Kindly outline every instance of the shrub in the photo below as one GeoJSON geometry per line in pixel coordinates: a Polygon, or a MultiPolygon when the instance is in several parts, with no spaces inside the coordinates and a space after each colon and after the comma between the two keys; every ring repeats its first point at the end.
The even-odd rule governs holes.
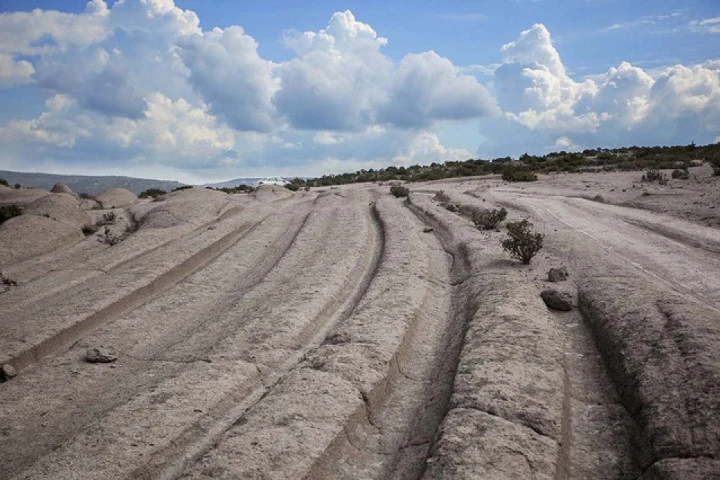
{"type": "Polygon", "coordinates": [[[157,188],[150,188],[140,193],[139,198],[156,198],[161,195],[162,195],[168,192],[165,191],[157,188]]]}
{"type": "Polygon", "coordinates": [[[446,203],[450,202],[450,198],[445,192],[441,190],[436,193],[434,197],[435,200],[441,203],[446,203]]]}
{"type": "Polygon", "coordinates": [[[543,246],[544,235],[532,231],[532,224],[527,219],[517,222],[512,222],[507,224],[508,232],[508,238],[502,241],[503,248],[514,258],[521,260],[523,264],[529,264],[531,260],[543,246]]]}
{"type": "Polygon", "coordinates": [[[500,209],[482,209],[475,211],[472,217],[472,220],[476,227],[483,230],[490,230],[496,228],[498,224],[507,218],[507,211],[504,207],[500,209]]]}
{"type": "Polygon", "coordinates": [[[84,199],[92,199],[92,198],[89,193],[83,192],[78,194],[79,198],[84,199]]]}
{"type": "Polygon", "coordinates": [[[297,191],[300,189],[300,185],[296,183],[291,183],[293,182],[286,184],[285,187],[286,188],[291,191],[297,191]]]}
{"type": "Polygon", "coordinates": [[[400,197],[407,197],[409,193],[409,189],[399,184],[393,184],[390,188],[390,193],[394,196],[399,198],[400,197]]]}
{"type": "Polygon", "coordinates": [[[459,204],[458,207],[458,213],[461,215],[466,216],[472,219],[476,212],[480,210],[479,208],[473,205],[463,204],[459,204]]]}
{"type": "Polygon", "coordinates": [[[648,183],[656,182],[660,185],[666,185],[668,181],[667,176],[658,170],[653,169],[649,169],[642,175],[641,181],[648,183]]]}
{"type": "Polygon", "coordinates": [[[183,185],[170,190],[173,192],[189,189],[193,188],[193,186],[191,185],[183,185]]]}
{"type": "Polygon", "coordinates": [[[687,170],[681,169],[676,169],[672,171],[671,177],[674,179],[680,179],[685,180],[689,179],[689,173],[687,170]]]}
{"type": "Polygon", "coordinates": [[[0,224],[4,223],[7,220],[18,215],[22,214],[22,209],[20,206],[12,204],[13,205],[6,205],[0,206],[0,224]]]}
{"type": "Polygon", "coordinates": [[[720,153],[717,153],[712,156],[710,156],[707,160],[710,164],[713,170],[713,176],[720,176],[720,153]]]}
{"type": "Polygon", "coordinates": [[[448,203],[444,205],[446,209],[451,212],[458,212],[459,208],[459,205],[456,203],[448,203]]]}
{"type": "Polygon", "coordinates": [[[0,178],[0,185],[5,185],[3,186],[9,187],[9,183],[4,178],[0,178]]]}
{"type": "Polygon", "coordinates": [[[14,188],[18,190],[21,189],[21,184],[17,183],[14,186],[14,188]]]}
{"type": "Polygon", "coordinates": [[[506,181],[515,182],[522,182],[537,181],[537,175],[529,169],[521,167],[517,167],[512,165],[507,165],[504,169],[502,175],[502,179],[506,181]]]}

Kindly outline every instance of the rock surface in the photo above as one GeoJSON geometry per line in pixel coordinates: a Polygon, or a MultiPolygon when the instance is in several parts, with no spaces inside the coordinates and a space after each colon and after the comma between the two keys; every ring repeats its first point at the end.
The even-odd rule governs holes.
{"type": "Polygon", "coordinates": [[[89,363],[110,363],[116,361],[117,357],[112,349],[103,347],[92,347],[88,348],[85,354],[85,360],[89,363]]]}
{"type": "Polygon", "coordinates": [[[566,281],[569,275],[568,271],[566,267],[560,267],[558,268],[551,268],[548,272],[548,281],[553,283],[566,281]]]}
{"type": "Polygon", "coordinates": [[[541,292],[541,297],[549,309],[561,311],[570,311],[573,307],[573,296],[571,292],[563,290],[551,289],[546,289],[541,292]]]}

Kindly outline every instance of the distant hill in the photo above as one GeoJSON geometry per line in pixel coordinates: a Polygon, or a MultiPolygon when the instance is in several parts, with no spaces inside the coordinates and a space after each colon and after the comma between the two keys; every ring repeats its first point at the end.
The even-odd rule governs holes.
{"type": "Polygon", "coordinates": [[[94,176],[64,175],[40,173],[17,172],[0,170],[0,178],[4,178],[11,185],[19,184],[24,187],[30,187],[50,190],[54,184],[61,182],[67,185],[76,193],[88,193],[104,191],[109,188],[124,188],[138,194],[145,190],[152,188],[157,188],[168,191],[183,185],[182,183],[176,181],[148,179],[120,176],[94,176]]]}
{"type": "Polygon", "coordinates": [[[251,186],[256,181],[261,179],[263,177],[255,177],[253,178],[238,178],[226,181],[220,182],[203,184],[202,187],[223,188],[232,188],[242,184],[251,186]]]}

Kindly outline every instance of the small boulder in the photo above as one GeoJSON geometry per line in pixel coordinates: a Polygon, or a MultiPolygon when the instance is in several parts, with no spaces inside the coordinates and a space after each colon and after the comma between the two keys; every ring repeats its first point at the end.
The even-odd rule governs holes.
{"type": "Polygon", "coordinates": [[[553,283],[558,282],[566,281],[569,275],[567,268],[563,266],[559,268],[551,268],[548,272],[548,280],[553,283]]]}
{"type": "Polygon", "coordinates": [[[17,373],[15,369],[12,365],[8,364],[4,364],[0,369],[0,380],[6,381],[11,379],[15,377],[17,373]]]}
{"type": "Polygon", "coordinates": [[[572,310],[573,300],[573,295],[569,292],[552,289],[548,289],[541,292],[541,297],[549,309],[564,311],[568,311],[572,310]]]}
{"type": "Polygon", "coordinates": [[[104,347],[95,347],[91,348],[88,348],[85,355],[85,360],[89,363],[110,363],[116,361],[117,357],[112,350],[104,347]]]}
{"type": "Polygon", "coordinates": [[[51,192],[52,193],[64,193],[73,195],[72,194],[74,193],[71,188],[66,185],[66,184],[59,182],[52,187],[51,192]]]}

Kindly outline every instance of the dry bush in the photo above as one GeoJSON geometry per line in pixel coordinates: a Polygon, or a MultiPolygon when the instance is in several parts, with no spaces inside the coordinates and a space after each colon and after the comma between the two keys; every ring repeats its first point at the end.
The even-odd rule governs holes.
{"type": "Polygon", "coordinates": [[[440,203],[446,203],[450,202],[450,198],[444,191],[440,190],[435,194],[434,199],[440,203]]]}
{"type": "Polygon", "coordinates": [[[649,169],[642,175],[641,182],[651,183],[656,181],[660,185],[667,185],[668,181],[667,176],[658,170],[653,169],[649,169]]]}
{"type": "Polygon", "coordinates": [[[504,207],[500,209],[478,209],[473,213],[472,220],[477,228],[483,230],[490,230],[496,228],[498,224],[507,218],[507,211],[504,207]]]}
{"type": "Polygon", "coordinates": [[[516,222],[507,223],[508,233],[508,238],[502,241],[502,245],[504,250],[508,251],[512,258],[518,259],[524,264],[529,264],[531,260],[543,246],[544,235],[539,233],[534,233],[532,230],[533,224],[526,219],[516,222]]]}
{"type": "Polygon", "coordinates": [[[400,197],[407,197],[409,193],[409,189],[399,184],[393,184],[390,188],[390,193],[394,196],[399,198],[400,197]]]}

